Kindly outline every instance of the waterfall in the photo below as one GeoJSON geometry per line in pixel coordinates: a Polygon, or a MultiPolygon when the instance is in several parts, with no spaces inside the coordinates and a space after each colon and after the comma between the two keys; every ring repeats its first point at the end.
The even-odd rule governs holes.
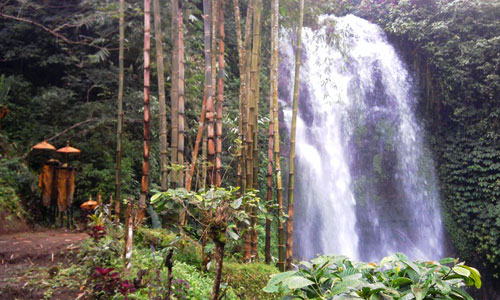
{"type": "MultiPolygon", "coordinates": [[[[402,252],[415,259],[440,258],[443,254],[444,238],[434,166],[430,151],[425,145],[423,128],[415,116],[416,97],[410,75],[380,27],[358,17],[350,15],[344,17],[320,16],[319,29],[304,28],[299,107],[297,127],[294,253],[298,259],[309,259],[319,254],[343,254],[355,259],[374,260],[397,251],[402,252]]],[[[290,127],[295,54],[295,36],[285,30],[282,35],[279,92],[285,123],[290,127]]]]}

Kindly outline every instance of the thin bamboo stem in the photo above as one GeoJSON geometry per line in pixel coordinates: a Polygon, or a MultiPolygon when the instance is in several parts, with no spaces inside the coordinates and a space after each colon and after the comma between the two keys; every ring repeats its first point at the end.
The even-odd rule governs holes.
{"type": "Polygon", "coordinates": [[[273,120],[274,138],[274,156],[276,183],[276,193],[278,208],[278,216],[277,220],[278,226],[278,261],[277,265],[280,271],[285,271],[285,252],[284,225],[280,218],[283,214],[283,197],[282,178],[281,167],[280,146],[279,123],[278,83],[279,36],[279,0],[272,0],[272,18],[271,41],[271,73],[270,77],[271,81],[271,88],[272,108],[273,112],[272,116],[273,120]]]}
{"type": "Polygon", "coordinates": [[[146,206],[146,200],[148,192],[149,184],[150,167],[149,163],[150,151],[150,77],[150,0],[144,0],[144,136],[143,157],[141,191],[139,202],[139,224],[141,224],[146,206]]]}
{"type": "Polygon", "coordinates": [[[153,0],[154,25],[155,35],[156,56],[158,79],[158,87],[160,118],[160,148],[161,182],[160,188],[162,192],[168,190],[168,160],[167,153],[168,155],[167,128],[167,123],[166,100],[164,81],[164,62],[162,38],[161,17],[159,0],[153,0]]]}
{"type": "Polygon", "coordinates": [[[293,96],[292,121],[291,130],[291,143],[289,177],[288,200],[288,211],[287,230],[286,253],[286,268],[291,270],[292,264],[293,253],[294,211],[294,198],[295,168],[295,160],[296,128],[298,108],[299,91],[300,81],[300,75],[302,39],[302,29],[304,9],[304,0],[299,0],[299,21],[297,33],[296,59],[295,66],[295,72],[293,96]]]}
{"type": "Polygon", "coordinates": [[[125,0],[120,0],[119,5],[119,75],[118,103],[117,129],[116,164],[116,170],[115,183],[116,187],[115,194],[116,201],[115,206],[115,222],[119,222],[120,216],[120,210],[121,188],[122,181],[121,177],[122,167],[122,146],[123,124],[123,101],[124,79],[124,40],[125,24],[124,20],[125,8],[125,0]]]}

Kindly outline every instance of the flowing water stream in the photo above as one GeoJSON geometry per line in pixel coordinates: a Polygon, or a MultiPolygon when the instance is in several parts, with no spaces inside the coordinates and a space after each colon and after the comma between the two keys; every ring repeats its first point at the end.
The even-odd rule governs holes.
{"type": "MultiPolygon", "coordinates": [[[[298,258],[309,259],[319,254],[343,254],[355,259],[374,260],[397,251],[403,252],[412,258],[440,258],[443,254],[443,231],[439,205],[439,198],[432,157],[424,142],[424,132],[415,115],[416,98],[411,76],[393,48],[388,42],[381,28],[355,16],[349,15],[341,18],[322,16],[319,29],[304,28],[298,124],[297,129],[295,246],[294,253],[298,258]]],[[[293,34],[284,33],[281,43],[280,81],[279,92],[286,124],[290,125],[295,55],[293,34]]]]}

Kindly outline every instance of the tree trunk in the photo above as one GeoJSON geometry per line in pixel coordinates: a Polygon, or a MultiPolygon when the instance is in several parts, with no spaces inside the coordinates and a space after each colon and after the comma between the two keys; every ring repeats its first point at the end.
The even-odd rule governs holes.
{"type": "Polygon", "coordinates": [[[124,16],[124,10],[125,2],[124,0],[120,0],[119,7],[119,77],[118,100],[117,130],[116,163],[116,175],[115,182],[116,186],[115,195],[116,200],[115,207],[115,222],[119,223],[120,213],[121,189],[122,153],[122,145],[123,123],[123,101],[124,79],[124,33],[125,29],[124,16]]]}
{"type": "Polygon", "coordinates": [[[217,300],[219,299],[220,287],[222,276],[223,265],[224,253],[225,244],[220,242],[215,242],[214,250],[214,254],[216,263],[215,268],[215,274],[213,290],[212,295],[212,300],[217,300]]]}
{"type": "MultiPolygon", "coordinates": [[[[260,33],[261,23],[262,0],[257,0],[255,4],[255,9],[253,27],[252,63],[251,72],[251,85],[252,105],[254,109],[253,116],[252,137],[253,145],[252,149],[253,153],[252,167],[253,183],[252,187],[256,190],[258,190],[258,139],[259,135],[258,128],[259,103],[260,97],[260,77],[259,68],[261,41],[260,33]]],[[[253,211],[251,221],[252,228],[251,248],[253,260],[258,257],[258,249],[257,251],[258,239],[257,230],[255,230],[257,223],[257,209],[253,207],[253,211]]]]}
{"type": "MultiPolygon", "coordinates": [[[[275,108],[274,109],[275,96],[277,99],[278,75],[278,45],[279,41],[278,37],[279,7],[279,0],[273,0],[271,4],[271,55],[270,80],[269,114],[270,114],[268,149],[268,159],[267,182],[267,207],[269,212],[272,203],[273,167],[274,152],[276,147],[273,143],[279,143],[279,136],[275,137],[276,130],[274,127],[280,125],[274,120],[275,108]]],[[[270,264],[271,260],[271,220],[266,218],[265,257],[266,264],[270,264]]]]}
{"type": "Polygon", "coordinates": [[[139,202],[139,224],[141,224],[144,216],[146,205],[146,200],[148,192],[150,168],[149,162],[150,150],[150,0],[144,0],[144,136],[143,157],[141,191],[139,202]]]}
{"type": "MultiPolygon", "coordinates": [[[[243,116],[242,121],[242,125],[244,133],[244,143],[243,147],[245,158],[245,163],[244,170],[247,172],[242,174],[245,178],[246,187],[253,188],[253,149],[252,124],[254,119],[253,116],[254,109],[251,109],[252,105],[251,85],[252,47],[253,37],[252,33],[254,12],[254,0],[250,0],[248,5],[245,26],[244,69],[242,77],[243,92],[242,97],[243,100],[242,105],[243,116]]],[[[244,237],[243,255],[244,261],[251,261],[252,257],[252,229],[250,225],[244,237]]],[[[251,210],[248,214],[252,214],[251,210]]]]}
{"type": "Polygon", "coordinates": [[[212,11],[209,0],[203,0],[204,20],[204,32],[205,40],[204,38],[205,54],[205,80],[206,88],[205,90],[207,102],[206,110],[207,148],[208,151],[207,156],[208,161],[210,164],[207,171],[208,172],[207,176],[208,184],[213,186],[214,182],[215,147],[214,130],[214,101],[213,96],[212,73],[211,29],[212,11]]]}
{"type": "Polygon", "coordinates": [[[212,296],[212,300],[219,300],[220,287],[222,276],[224,254],[224,250],[227,240],[226,241],[227,221],[228,216],[227,213],[228,206],[224,204],[220,205],[216,210],[215,217],[215,221],[210,225],[211,227],[209,230],[212,239],[214,243],[214,256],[216,264],[214,269],[215,275],[212,296]]]}
{"type": "Polygon", "coordinates": [[[281,272],[285,271],[284,264],[285,258],[284,235],[284,227],[280,217],[283,215],[283,201],[282,180],[280,154],[279,118],[278,95],[278,82],[279,42],[279,0],[273,0],[272,5],[272,9],[271,48],[271,73],[270,77],[271,83],[271,92],[272,108],[273,112],[272,116],[273,120],[274,138],[274,148],[276,179],[276,190],[278,206],[278,267],[281,272]]]}
{"type": "Polygon", "coordinates": [[[292,114],[290,158],[288,200],[288,210],[287,231],[286,254],[286,265],[287,269],[291,269],[292,265],[293,250],[294,210],[294,185],[295,179],[294,175],[295,169],[295,153],[296,131],[296,127],[298,107],[299,90],[300,80],[301,51],[302,29],[304,9],[304,0],[299,0],[299,21],[297,35],[296,60],[293,96],[293,109],[292,114]]]}
{"type": "MultiPolygon", "coordinates": [[[[183,28],[183,23],[182,0],[178,0],[181,5],[178,11],[177,21],[178,45],[178,52],[179,50],[178,59],[178,70],[179,74],[178,81],[178,133],[177,162],[180,166],[184,164],[185,128],[185,105],[184,82],[184,51],[183,28]]],[[[184,169],[180,169],[177,175],[177,182],[178,186],[184,186],[184,169]]]]}
{"type": "Polygon", "coordinates": [[[204,93],[204,95],[203,99],[200,119],[194,148],[192,155],[191,166],[188,174],[186,178],[186,188],[189,192],[191,190],[192,182],[192,178],[196,167],[197,159],[198,154],[201,141],[202,141],[203,131],[205,123],[206,111],[206,104],[207,100],[206,97],[206,93],[204,93]]]}
{"type": "Polygon", "coordinates": [[[223,113],[224,91],[224,71],[225,67],[224,54],[225,50],[224,45],[225,32],[224,31],[224,18],[225,0],[219,0],[218,3],[217,15],[218,21],[218,47],[219,53],[218,58],[218,62],[217,91],[217,109],[216,132],[216,186],[220,188],[222,181],[222,170],[221,172],[222,164],[222,119],[223,113]]]}
{"type": "Polygon", "coordinates": [[[172,288],[173,272],[172,274],[173,264],[172,258],[173,254],[173,250],[171,248],[168,253],[165,260],[165,265],[167,268],[167,282],[166,287],[167,293],[165,298],[166,300],[170,300],[171,298],[172,288]]]}
{"type": "Polygon", "coordinates": [[[158,79],[158,87],[160,118],[160,153],[161,175],[161,184],[160,188],[162,192],[166,191],[168,188],[168,164],[167,151],[168,147],[167,140],[167,122],[166,101],[164,81],[164,63],[162,39],[161,17],[160,10],[159,0],[153,0],[154,23],[155,27],[156,56],[158,79]]]}
{"type": "MultiPolygon", "coordinates": [[[[177,20],[178,14],[178,9],[179,5],[178,0],[171,0],[171,25],[172,43],[173,47],[172,52],[172,70],[171,93],[171,147],[170,152],[171,160],[171,164],[177,164],[178,162],[177,155],[178,157],[178,124],[179,86],[179,43],[178,24],[177,20]]],[[[176,187],[178,186],[178,172],[174,171],[171,174],[171,186],[176,187]]]]}
{"type": "Polygon", "coordinates": [[[243,118],[246,118],[246,105],[243,104],[245,97],[244,90],[246,86],[245,66],[245,49],[243,45],[240,15],[239,0],[233,0],[234,12],[235,19],[238,54],[238,62],[240,79],[239,100],[238,134],[241,145],[238,149],[238,160],[237,179],[237,183],[240,188],[241,193],[244,193],[246,189],[246,184],[245,157],[244,155],[246,147],[246,140],[243,127],[243,118]]]}
{"type": "MultiPolygon", "coordinates": [[[[273,181],[272,177],[273,173],[273,169],[274,131],[273,105],[272,96],[269,97],[270,107],[270,118],[269,127],[268,150],[268,158],[267,181],[267,199],[266,206],[269,213],[270,209],[272,200],[272,191],[273,181]]],[[[265,235],[265,260],[266,264],[270,264],[271,260],[271,219],[267,218],[266,217],[265,235]]],[[[271,90],[273,89],[272,84],[273,84],[271,80],[271,90]]]]}
{"type": "Polygon", "coordinates": [[[206,188],[207,179],[208,171],[207,163],[208,151],[208,143],[206,133],[203,137],[202,148],[202,174],[201,187],[204,191],[206,188]]]}

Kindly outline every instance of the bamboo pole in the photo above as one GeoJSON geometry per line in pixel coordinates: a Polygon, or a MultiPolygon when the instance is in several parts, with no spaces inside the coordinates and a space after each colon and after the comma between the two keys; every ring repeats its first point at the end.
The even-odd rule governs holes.
{"type": "Polygon", "coordinates": [[[244,85],[243,84],[245,80],[244,77],[244,50],[242,38],[241,23],[239,3],[239,0],[233,0],[233,5],[234,11],[236,32],[238,55],[238,63],[240,79],[240,83],[238,107],[238,136],[241,143],[240,147],[238,149],[238,160],[237,179],[237,183],[242,193],[246,190],[246,179],[244,182],[243,180],[245,172],[244,169],[244,154],[243,147],[245,142],[243,127],[243,106],[242,102],[243,98],[242,94],[243,94],[244,85]]]}
{"type": "MultiPolygon", "coordinates": [[[[178,49],[179,53],[178,56],[179,62],[178,69],[179,73],[178,82],[178,137],[177,141],[178,143],[177,152],[178,150],[177,158],[177,162],[180,166],[184,164],[185,131],[185,106],[184,83],[184,48],[183,25],[183,17],[182,6],[183,0],[178,0],[180,5],[178,12],[176,26],[177,24],[178,42],[178,49]]],[[[177,177],[177,184],[180,186],[184,186],[184,174],[183,169],[178,172],[177,177]]]]}
{"type": "Polygon", "coordinates": [[[213,161],[215,157],[214,128],[214,105],[212,79],[212,63],[211,40],[211,19],[212,21],[211,13],[212,11],[209,0],[203,0],[204,20],[204,26],[205,66],[205,80],[206,88],[205,92],[207,101],[206,106],[206,118],[207,140],[207,158],[211,165],[207,170],[208,182],[210,186],[214,183],[213,172],[213,161]]]}
{"type": "Polygon", "coordinates": [[[224,54],[225,50],[224,45],[225,32],[224,31],[224,13],[225,5],[224,0],[219,0],[218,3],[217,13],[218,23],[218,51],[219,49],[218,61],[217,90],[217,97],[216,142],[216,186],[220,188],[222,181],[222,174],[221,170],[222,166],[222,121],[223,113],[224,91],[224,71],[225,67],[224,54]]]}
{"type": "Polygon", "coordinates": [[[116,165],[116,172],[115,183],[116,187],[115,194],[116,201],[115,206],[115,222],[119,222],[120,214],[121,184],[122,184],[121,174],[122,168],[122,146],[123,124],[123,101],[124,79],[124,35],[125,27],[124,18],[125,2],[124,0],[120,0],[119,5],[119,77],[118,100],[117,132],[116,165]]]}
{"type": "MultiPolygon", "coordinates": [[[[261,38],[260,34],[261,24],[262,0],[257,0],[255,4],[255,9],[253,27],[252,63],[251,72],[251,86],[252,104],[254,111],[252,115],[253,120],[252,133],[253,138],[252,139],[253,144],[252,149],[253,153],[252,158],[252,169],[253,167],[252,175],[253,177],[252,182],[252,186],[256,191],[258,188],[258,122],[259,109],[260,91],[260,75],[259,71],[260,65],[260,58],[261,38]]],[[[255,260],[258,256],[258,233],[256,229],[257,221],[257,209],[253,208],[251,220],[252,230],[251,246],[252,256],[255,260]]]]}
{"type": "Polygon", "coordinates": [[[167,156],[168,152],[167,131],[167,123],[166,100],[164,81],[164,63],[162,37],[161,18],[159,0],[153,0],[154,25],[155,35],[156,56],[158,79],[158,87],[160,118],[160,153],[161,175],[161,184],[160,188],[164,193],[168,188],[168,160],[167,156]]]}
{"type": "Polygon", "coordinates": [[[270,91],[272,100],[274,139],[274,156],[276,183],[276,194],[278,205],[278,261],[277,265],[280,271],[285,271],[285,251],[284,226],[281,217],[283,214],[283,194],[281,169],[280,146],[279,123],[278,85],[279,47],[279,0],[272,0],[272,18],[271,41],[271,72],[270,76],[271,84],[271,91],[270,91]]]}
{"type": "MultiPolygon", "coordinates": [[[[273,175],[273,167],[274,159],[276,160],[276,168],[280,167],[279,160],[279,129],[274,127],[279,127],[277,117],[275,120],[275,113],[277,115],[277,108],[274,107],[278,105],[278,54],[279,39],[278,35],[279,17],[279,0],[273,0],[271,3],[271,46],[270,79],[270,90],[269,107],[270,121],[269,126],[268,155],[267,190],[267,206],[269,212],[272,203],[273,175]],[[274,158],[275,154],[276,148],[278,148],[278,156],[274,158]]],[[[268,265],[271,261],[271,219],[266,219],[266,231],[265,260],[268,265]]],[[[281,250],[280,244],[278,247],[279,251],[279,257],[278,266],[283,269],[281,266],[283,261],[280,250],[281,250]]],[[[278,217],[278,230],[282,224],[278,217]]],[[[279,205],[278,216],[282,214],[279,205]]],[[[280,241],[279,234],[278,235],[278,241],[280,241]]],[[[277,178],[281,182],[281,180],[277,178]]]]}
{"type": "Polygon", "coordinates": [[[291,270],[292,264],[293,252],[294,210],[294,205],[295,161],[296,126],[297,121],[300,75],[302,31],[304,8],[304,0],[299,0],[299,21],[297,33],[296,59],[295,66],[295,72],[293,96],[292,122],[291,129],[291,141],[289,177],[288,200],[288,211],[287,230],[286,253],[286,268],[291,270]]]}
{"type": "MultiPolygon", "coordinates": [[[[171,93],[171,145],[170,154],[171,160],[171,164],[177,164],[178,162],[178,121],[179,87],[179,40],[177,19],[179,3],[178,0],[171,0],[171,31],[173,48],[172,51],[172,70],[171,93]]],[[[178,186],[178,175],[175,171],[171,173],[171,186],[176,187],[178,186]]]]}
{"type": "MultiPolygon", "coordinates": [[[[242,50],[242,56],[240,60],[242,66],[241,77],[240,94],[241,110],[240,110],[242,125],[240,136],[242,136],[242,153],[241,158],[242,162],[241,167],[242,169],[241,184],[242,193],[246,191],[248,187],[252,187],[252,182],[248,180],[254,179],[251,173],[253,169],[249,160],[249,147],[254,144],[251,141],[251,131],[248,121],[250,117],[249,112],[250,75],[252,36],[253,6],[254,0],[249,0],[247,8],[245,24],[244,43],[242,50]]],[[[251,236],[250,227],[249,225],[244,236],[243,251],[243,257],[245,261],[251,261],[251,236]]]]}
{"type": "Polygon", "coordinates": [[[139,202],[139,212],[138,223],[141,224],[145,213],[147,193],[148,193],[150,168],[149,162],[150,150],[150,0],[144,0],[144,136],[143,157],[141,191],[139,202]]]}

